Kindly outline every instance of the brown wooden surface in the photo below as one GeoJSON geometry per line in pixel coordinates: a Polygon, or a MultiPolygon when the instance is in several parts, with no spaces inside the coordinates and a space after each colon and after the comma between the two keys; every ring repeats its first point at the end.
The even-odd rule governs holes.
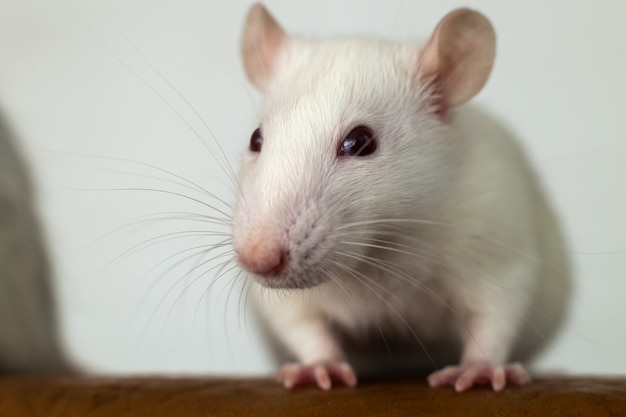
{"type": "Polygon", "coordinates": [[[121,378],[39,377],[0,377],[0,417],[38,416],[170,416],[239,416],[243,415],[266,416],[537,416],[626,416],[626,379],[588,378],[559,378],[538,380],[528,387],[508,389],[498,394],[484,388],[460,394],[450,389],[432,389],[426,386],[423,378],[384,381],[363,383],[356,389],[341,388],[326,392],[308,388],[286,391],[269,379],[223,379],[121,378]]]}

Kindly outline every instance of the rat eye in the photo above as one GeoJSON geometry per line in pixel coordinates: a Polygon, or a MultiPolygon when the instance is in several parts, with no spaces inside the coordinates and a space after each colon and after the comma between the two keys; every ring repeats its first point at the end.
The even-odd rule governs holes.
{"type": "Polygon", "coordinates": [[[261,150],[263,142],[263,138],[261,134],[260,128],[257,128],[252,134],[249,147],[250,151],[257,153],[259,153],[261,150]]]}
{"type": "Polygon", "coordinates": [[[337,156],[364,156],[372,154],[377,149],[377,143],[373,136],[372,130],[365,126],[358,126],[351,130],[341,144],[337,152],[337,156]]]}

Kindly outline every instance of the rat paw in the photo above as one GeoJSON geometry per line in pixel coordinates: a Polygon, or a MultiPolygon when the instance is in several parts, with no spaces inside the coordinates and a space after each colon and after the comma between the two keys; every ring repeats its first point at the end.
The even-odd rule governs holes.
{"type": "Polygon", "coordinates": [[[495,392],[503,390],[508,382],[519,386],[527,384],[531,381],[531,377],[521,364],[517,363],[502,365],[495,365],[487,363],[475,363],[475,364],[456,366],[449,366],[433,373],[428,378],[428,382],[431,387],[438,387],[446,385],[453,385],[457,392],[462,392],[471,389],[473,386],[483,384],[490,384],[495,392]]]}
{"type": "Polygon", "coordinates": [[[322,362],[308,365],[293,363],[283,365],[276,375],[276,379],[283,384],[285,388],[290,389],[299,386],[312,384],[317,385],[320,389],[325,390],[331,389],[333,383],[350,387],[356,386],[357,382],[356,374],[348,363],[344,362],[322,362]]]}

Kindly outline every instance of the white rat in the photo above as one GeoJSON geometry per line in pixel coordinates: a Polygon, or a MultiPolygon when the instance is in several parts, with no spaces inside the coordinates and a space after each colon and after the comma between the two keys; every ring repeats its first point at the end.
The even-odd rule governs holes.
{"type": "Polygon", "coordinates": [[[452,384],[458,392],[486,382],[499,392],[508,383],[522,385],[531,380],[522,364],[548,342],[563,318],[569,291],[568,265],[558,224],[522,151],[504,130],[474,109],[458,107],[476,95],[487,81],[495,56],[495,35],[491,23],[477,11],[459,8],[444,17],[424,46],[373,39],[310,40],[288,35],[261,4],[250,9],[241,42],[246,75],[265,97],[259,127],[253,134],[240,171],[240,188],[234,219],[233,236],[238,262],[259,285],[254,295],[259,313],[275,337],[298,362],[284,365],[276,376],[287,388],[312,383],[326,390],[334,384],[357,385],[356,375],[449,365],[432,373],[427,380],[433,386],[452,384]]]}

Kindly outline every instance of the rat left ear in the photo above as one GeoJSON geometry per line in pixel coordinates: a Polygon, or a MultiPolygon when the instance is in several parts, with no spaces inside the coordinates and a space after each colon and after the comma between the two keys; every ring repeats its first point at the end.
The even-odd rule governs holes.
{"type": "Polygon", "coordinates": [[[274,65],[279,52],[287,38],[285,31],[282,28],[262,4],[256,3],[250,9],[247,16],[244,28],[241,45],[241,51],[244,63],[244,68],[249,79],[261,92],[265,92],[272,75],[274,69],[274,65]]]}
{"type": "Polygon", "coordinates": [[[419,57],[419,78],[434,80],[436,91],[439,96],[440,112],[445,113],[447,109],[460,105],[472,98],[480,91],[487,81],[493,65],[495,54],[495,31],[487,18],[478,12],[468,9],[458,9],[451,12],[441,20],[419,57]]]}

